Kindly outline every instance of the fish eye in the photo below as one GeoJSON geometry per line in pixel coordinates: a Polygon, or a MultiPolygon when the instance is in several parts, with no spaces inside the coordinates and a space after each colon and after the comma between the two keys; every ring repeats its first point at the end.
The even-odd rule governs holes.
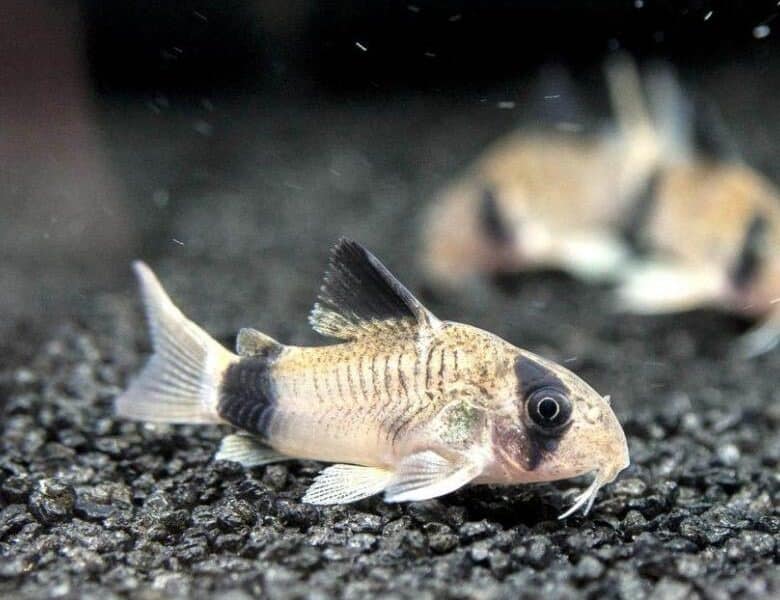
{"type": "Polygon", "coordinates": [[[545,387],[536,390],[529,394],[526,401],[526,412],[532,423],[543,431],[552,433],[560,429],[570,421],[572,412],[572,405],[567,395],[560,390],[549,387],[545,387]]]}

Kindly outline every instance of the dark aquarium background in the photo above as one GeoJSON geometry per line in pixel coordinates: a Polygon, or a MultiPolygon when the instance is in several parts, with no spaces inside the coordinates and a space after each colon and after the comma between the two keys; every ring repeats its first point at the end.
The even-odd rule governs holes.
{"type": "Polygon", "coordinates": [[[751,361],[734,359],[728,349],[747,323],[712,310],[660,317],[615,317],[607,290],[552,273],[524,276],[512,291],[487,286],[446,297],[427,293],[417,260],[422,213],[436,191],[498,137],[520,126],[563,120],[595,132],[609,119],[602,60],[623,49],[641,61],[670,60],[686,83],[717,106],[731,141],[751,164],[780,184],[780,9],[778,3],[638,0],[325,2],[311,0],[3,1],[0,7],[0,595],[32,598],[137,595],[148,597],[369,597],[477,597],[768,598],[780,593],[779,351],[751,361]],[[129,262],[140,257],[152,265],[184,312],[228,345],[240,326],[254,326],[289,344],[321,343],[306,322],[331,245],[342,234],[366,244],[442,318],[473,323],[565,365],[611,397],[629,438],[633,465],[599,495],[590,517],[555,521],[571,497],[572,482],[505,489],[474,488],[430,503],[396,506],[373,499],[348,507],[317,509],[298,501],[319,465],[297,462],[250,470],[210,460],[223,431],[208,427],[147,427],[113,420],[110,403],[149,350],[129,262]]]}

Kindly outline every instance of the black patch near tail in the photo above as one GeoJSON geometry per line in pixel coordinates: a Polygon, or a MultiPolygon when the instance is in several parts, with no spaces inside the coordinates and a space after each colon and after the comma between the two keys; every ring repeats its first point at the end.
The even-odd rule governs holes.
{"type": "Polygon", "coordinates": [[[490,187],[485,187],[480,201],[478,218],[483,231],[488,238],[493,241],[500,244],[507,244],[511,242],[513,237],[513,232],[507,225],[500,211],[500,207],[494,190],[490,187]]]}
{"type": "Polygon", "coordinates": [[[219,395],[218,414],[227,422],[247,432],[258,435],[261,439],[267,439],[270,425],[276,406],[276,396],[270,370],[274,356],[243,358],[228,367],[223,377],[219,395]]]}
{"type": "Polygon", "coordinates": [[[740,249],[730,273],[730,279],[733,285],[739,289],[749,285],[757,274],[761,266],[768,227],[768,222],[765,215],[758,213],[753,216],[746,229],[740,249]]]}

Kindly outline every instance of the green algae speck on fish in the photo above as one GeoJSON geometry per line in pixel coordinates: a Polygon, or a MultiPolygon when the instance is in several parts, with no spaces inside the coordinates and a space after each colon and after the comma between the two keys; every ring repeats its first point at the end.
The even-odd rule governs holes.
{"type": "Polygon", "coordinates": [[[155,352],[146,366],[115,403],[118,416],[152,422],[230,424],[240,431],[224,438],[215,458],[236,461],[248,467],[299,458],[333,463],[316,478],[302,500],[315,504],[349,503],[383,492],[387,502],[420,501],[450,493],[468,484],[511,484],[551,481],[593,473],[593,481],[562,518],[582,508],[587,514],[599,488],[613,480],[630,462],[625,435],[607,400],[567,369],[472,326],[437,319],[366,249],[351,240],[341,240],[334,248],[317,303],[309,316],[314,330],[339,342],[318,347],[287,346],[254,329],[241,329],[234,355],[177,310],[151,270],[144,263],[135,263],[155,352]]]}

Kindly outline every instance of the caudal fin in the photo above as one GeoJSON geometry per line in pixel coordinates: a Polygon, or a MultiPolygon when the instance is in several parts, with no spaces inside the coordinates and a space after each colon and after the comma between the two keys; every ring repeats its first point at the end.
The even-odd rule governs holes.
{"type": "Polygon", "coordinates": [[[173,303],[152,271],[145,263],[136,261],[132,266],[138,278],[154,350],[154,354],[140,374],[115,401],[116,415],[127,418],[155,422],[180,423],[210,423],[221,422],[217,412],[218,393],[224,370],[238,358],[229,352],[194,323],[186,318],[173,303]]]}

